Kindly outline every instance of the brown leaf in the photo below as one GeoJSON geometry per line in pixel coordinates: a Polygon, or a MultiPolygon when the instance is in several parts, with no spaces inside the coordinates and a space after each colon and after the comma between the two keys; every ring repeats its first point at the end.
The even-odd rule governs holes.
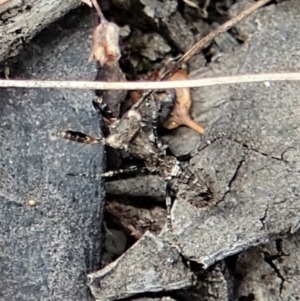
{"type": "MultiPolygon", "coordinates": [[[[190,88],[176,88],[176,102],[168,120],[164,123],[164,127],[168,129],[174,129],[180,126],[180,125],[184,125],[192,129],[201,134],[205,131],[203,127],[191,118],[190,113],[191,106],[192,104],[192,100],[190,94],[190,88]]],[[[188,79],[188,74],[183,70],[179,70],[168,80],[183,80],[188,79]]]]}
{"type": "Polygon", "coordinates": [[[106,64],[110,66],[116,63],[120,59],[121,55],[119,44],[119,34],[120,28],[115,24],[111,22],[104,20],[95,29],[93,35],[93,47],[92,51],[91,58],[95,58],[99,63],[102,67],[106,64]]]}

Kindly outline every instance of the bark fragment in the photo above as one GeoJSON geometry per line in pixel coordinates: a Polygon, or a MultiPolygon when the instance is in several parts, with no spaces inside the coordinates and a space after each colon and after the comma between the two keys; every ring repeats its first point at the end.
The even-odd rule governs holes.
{"type": "Polygon", "coordinates": [[[24,42],[27,42],[48,25],[61,17],[71,10],[79,6],[81,1],[77,0],[35,1],[28,0],[13,0],[7,2],[0,6],[0,61],[18,54],[20,50],[24,45],[24,42]]]}

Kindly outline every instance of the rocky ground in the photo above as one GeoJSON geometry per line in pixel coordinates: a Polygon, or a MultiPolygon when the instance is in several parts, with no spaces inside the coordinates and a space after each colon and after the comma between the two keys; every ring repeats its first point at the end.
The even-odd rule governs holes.
{"type": "MultiPolygon", "coordinates": [[[[285,82],[279,83],[258,83],[199,88],[192,88],[193,118],[206,128],[205,136],[184,127],[159,133],[176,156],[186,155],[220,132],[230,133],[244,143],[239,143],[226,139],[213,143],[193,158],[191,164],[210,189],[215,205],[207,207],[195,206],[178,197],[172,208],[173,230],[178,245],[171,244],[164,228],[166,215],[164,201],[165,184],[156,175],[144,175],[133,179],[122,178],[104,183],[107,192],[104,225],[105,237],[101,240],[102,207],[99,196],[105,197],[96,180],[65,177],[70,170],[76,173],[88,170],[94,173],[102,170],[101,152],[97,149],[49,138],[51,134],[70,127],[97,135],[98,122],[91,105],[92,93],[32,90],[27,91],[11,89],[2,91],[1,137],[4,142],[1,151],[2,183],[0,187],[3,200],[1,212],[5,233],[0,237],[5,247],[2,281],[4,297],[14,300],[48,298],[50,290],[65,300],[83,300],[89,298],[84,281],[84,272],[89,271],[89,285],[95,297],[101,300],[114,300],[124,298],[141,300],[299,300],[298,228],[299,222],[298,153],[299,125],[297,109],[299,101],[299,84],[285,82]],[[20,261],[19,248],[26,250],[22,254],[22,262],[32,267],[23,276],[16,262],[20,261]],[[32,208],[26,204],[32,198],[37,199],[38,206],[32,208]],[[43,281],[47,282],[46,289],[41,289],[43,281]],[[101,265],[98,257],[103,249],[101,265]],[[50,240],[40,233],[49,233],[50,240]],[[45,270],[39,270],[42,262],[45,270]]],[[[115,1],[101,2],[103,12],[108,19],[121,27],[121,48],[120,71],[129,79],[138,80],[150,71],[161,68],[166,60],[184,52],[219,25],[235,15],[253,2],[199,2],[196,7],[188,1],[115,1]]],[[[214,76],[299,70],[299,3],[295,0],[272,3],[256,12],[191,59],[185,67],[192,78],[214,76]]],[[[95,15],[87,9],[80,9],[58,24],[45,31],[16,60],[6,61],[12,77],[34,78],[97,79],[95,63],[88,64],[90,32],[95,25],[95,15]],[[51,43],[46,39],[56,29],[58,33],[51,43]]],[[[131,158],[119,156],[108,150],[107,168],[118,168],[132,163],[131,158]]],[[[109,94],[105,97],[116,103],[121,95],[109,94]]]]}

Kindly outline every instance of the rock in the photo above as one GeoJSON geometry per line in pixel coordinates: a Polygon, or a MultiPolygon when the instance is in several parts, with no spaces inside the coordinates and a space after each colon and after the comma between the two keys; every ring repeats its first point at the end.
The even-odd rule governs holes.
{"type": "MultiPolygon", "coordinates": [[[[234,138],[243,141],[239,143],[226,139],[220,140],[201,151],[191,162],[196,168],[200,177],[207,183],[217,205],[211,208],[197,209],[186,204],[185,200],[177,200],[172,210],[174,234],[178,236],[184,257],[202,264],[205,269],[215,262],[253,246],[263,243],[287,233],[298,231],[300,210],[299,199],[299,148],[298,144],[300,123],[297,113],[297,108],[300,90],[298,83],[280,82],[254,83],[193,89],[194,111],[197,120],[206,124],[206,135],[198,138],[198,142],[192,139],[195,134],[187,130],[185,139],[191,143],[183,143],[180,136],[170,141],[171,150],[178,155],[185,154],[221,132],[230,133],[234,138]]],[[[297,0],[261,9],[244,21],[253,24],[254,20],[259,20],[260,25],[256,33],[249,38],[248,42],[231,54],[222,56],[219,61],[210,65],[210,71],[203,76],[239,74],[257,73],[299,70],[300,64],[298,31],[295,25],[300,21],[299,16],[300,10],[297,0]]]]}
{"type": "Polygon", "coordinates": [[[176,248],[162,241],[148,231],[144,236],[124,254],[115,261],[99,271],[88,275],[89,280],[88,284],[94,297],[101,300],[106,301],[127,298],[140,293],[149,292],[156,292],[174,290],[191,287],[193,280],[193,274],[184,264],[179,253],[176,248]]]}
{"type": "MultiPolygon", "coordinates": [[[[96,180],[77,176],[73,177],[66,175],[70,172],[79,173],[90,171],[97,173],[103,172],[103,148],[99,146],[92,147],[56,138],[57,133],[67,129],[80,130],[99,135],[99,122],[98,117],[92,106],[93,91],[76,90],[16,89],[1,89],[0,118],[1,137],[0,150],[0,222],[1,227],[0,240],[0,299],[20,301],[41,300],[90,300],[85,273],[100,268],[100,255],[102,240],[101,232],[104,194],[103,183],[96,180]]],[[[10,65],[12,78],[41,79],[81,79],[92,80],[96,77],[97,69],[94,63],[88,63],[90,48],[87,40],[95,21],[92,15],[81,15],[80,20],[77,15],[73,22],[72,26],[61,31],[62,24],[51,27],[51,34],[46,32],[37,40],[42,51],[38,55],[28,44],[27,51],[20,55],[16,64],[10,65]]]]}
{"type": "Polygon", "coordinates": [[[123,196],[144,197],[151,197],[157,199],[158,201],[165,202],[165,198],[166,184],[162,179],[157,176],[153,175],[148,175],[150,176],[145,176],[126,179],[112,181],[110,182],[107,181],[105,184],[106,192],[109,194],[117,196],[123,196]]]}
{"type": "Polygon", "coordinates": [[[267,245],[263,245],[252,249],[238,256],[236,263],[235,273],[241,279],[236,287],[236,298],[251,297],[256,299],[271,300],[294,300],[298,298],[299,294],[299,268],[300,264],[298,252],[299,240],[299,234],[280,240],[275,241],[267,245]]]}
{"type": "MultiPolygon", "coordinates": [[[[282,258],[273,257],[272,243],[276,239],[288,237],[298,231],[300,210],[299,197],[299,133],[300,123],[297,112],[300,91],[298,83],[278,82],[267,82],[193,89],[194,111],[197,120],[206,125],[206,135],[200,137],[184,128],[168,140],[173,153],[183,155],[195,149],[221,132],[229,133],[234,139],[221,139],[202,150],[191,162],[197,170],[200,178],[208,185],[216,205],[208,208],[196,208],[178,197],[172,208],[172,219],[173,235],[163,231],[158,238],[152,237],[153,242],[157,239],[165,246],[175,241],[183,257],[209,272],[216,267],[215,263],[225,259],[225,265],[229,265],[230,259],[239,258],[237,253],[247,254],[252,247],[268,243],[266,251],[260,251],[260,258],[253,256],[245,264],[249,265],[249,279],[260,279],[258,265],[264,255],[264,265],[269,271],[265,278],[270,278],[277,294],[281,292],[284,299],[291,290],[297,294],[294,284],[298,282],[297,273],[299,266],[296,255],[293,255],[295,267],[291,265],[280,265],[282,258]],[[282,281],[288,276],[292,283],[282,281]],[[250,265],[251,260],[258,263],[250,265]]],[[[276,5],[267,6],[246,19],[245,23],[257,24],[257,31],[251,35],[246,43],[229,54],[225,54],[207,68],[204,73],[201,68],[201,77],[282,71],[298,71],[300,66],[298,30],[300,11],[298,1],[294,0],[276,5]]],[[[96,297],[106,300],[128,297],[138,293],[151,291],[148,282],[135,280],[146,276],[140,272],[144,267],[144,273],[156,268],[159,257],[161,266],[169,262],[158,252],[150,253],[154,246],[143,251],[128,251],[122,255],[122,265],[117,261],[101,271],[91,274],[97,277],[97,291],[92,290],[96,297]],[[130,268],[135,270],[139,277],[128,280],[128,276],[124,273],[130,268]],[[121,294],[111,293],[116,291],[112,284],[116,282],[121,294]],[[144,260],[136,262],[136,258],[147,258],[146,265],[144,260]],[[104,286],[105,290],[99,290],[99,286],[104,286]]],[[[264,283],[257,283],[249,289],[246,283],[240,287],[234,286],[239,277],[221,270],[207,276],[202,281],[215,277],[217,284],[208,286],[199,300],[232,300],[234,295],[251,300],[264,298],[269,292],[264,283]],[[211,296],[214,288],[218,288],[215,298],[211,296]]],[[[175,288],[166,281],[157,291],[163,291],[175,288]]],[[[150,239],[146,234],[135,246],[150,239]]],[[[157,275],[152,280],[156,285],[162,278],[157,275]]],[[[187,281],[181,288],[187,288],[192,284],[187,281]]],[[[236,264],[242,268],[243,262],[241,258],[236,264]]],[[[166,269],[165,276],[173,273],[166,269]]],[[[296,240],[291,250],[298,244],[296,240]]],[[[230,270],[234,273],[234,263],[230,270]]]]}

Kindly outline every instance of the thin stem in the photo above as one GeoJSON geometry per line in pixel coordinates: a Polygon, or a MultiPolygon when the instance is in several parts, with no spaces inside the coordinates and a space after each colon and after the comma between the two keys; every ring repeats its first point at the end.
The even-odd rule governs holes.
{"type": "Polygon", "coordinates": [[[219,77],[184,80],[168,81],[161,81],[117,82],[95,81],[54,81],[48,80],[44,81],[40,80],[10,80],[0,79],[0,87],[23,88],[45,88],[85,90],[139,90],[185,88],[199,87],[232,84],[237,84],[259,82],[291,81],[300,81],[300,72],[288,72],[286,73],[275,73],[253,74],[240,75],[219,77]]]}
{"type": "MultiPolygon", "coordinates": [[[[245,10],[238,14],[238,15],[222,25],[205,37],[198,42],[192,47],[173,65],[171,64],[166,66],[166,71],[161,74],[160,80],[163,80],[173,75],[180,68],[182,63],[187,61],[195,54],[199,51],[204,48],[222,33],[224,33],[253,12],[272,0],[260,0],[249,8],[245,10]]],[[[137,109],[141,107],[149,96],[154,92],[151,90],[147,92],[144,92],[138,102],[134,104],[134,108],[137,109]]],[[[149,89],[154,89],[152,88],[149,87],[149,89]]]]}
{"type": "Polygon", "coordinates": [[[98,3],[97,0],[91,0],[98,14],[100,19],[100,23],[102,23],[106,21],[107,21],[103,13],[102,12],[98,3]]]}
{"type": "Polygon", "coordinates": [[[264,5],[271,1],[272,0],[260,0],[251,6],[247,9],[238,14],[236,17],[234,17],[213,31],[198,42],[190,49],[179,59],[177,64],[180,64],[187,61],[200,50],[204,48],[210,44],[214,39],[234,26],[239,22],[264,5]]]}

